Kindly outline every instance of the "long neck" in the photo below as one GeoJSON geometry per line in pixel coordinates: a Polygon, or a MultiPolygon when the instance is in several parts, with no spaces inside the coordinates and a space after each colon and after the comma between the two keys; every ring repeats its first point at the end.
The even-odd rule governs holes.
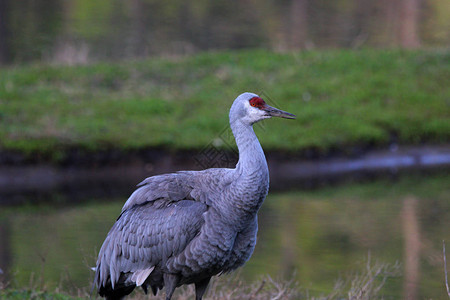
{"type": "Polygon", "coordinates": [[[232,122],[231,127],[236,140],[239,152],[239,159],[235,170],[237,177],[235,188],[246,197],[245,205],[248,206],[249,210],[253,209],[258,210],[267,193],[269,185],[269,174],[266,159],[262,148],[255,134],[251,125],[242,122],[238,120],[239,121],[232,122]]]}
{"type": "Polygon", "coordinates": [[[232,130],[235,137],[237,146],[239,151],[239,160],[236,167],[236,171],[241,175],[254,176],[258,176],[262,179],[268,178],[268,169],[266,159],[263,150],[251,125],[245,124],[239,121],[234,121],[231,125],[232,130]]]}
{"type": "Polygon", "coordinates": [[[231,176],[227,181],[231,183],[219,199],[214,204],[220,208],[222,220],[232,226],[238,231],[249,224],[249,222],[254,222],[256,214],[263,202],[267,194],[269,186],[269,174],[267,164],[264,153],[251,125],[247,125],[239,120],[230,122],[231,128],[236,140],[239,152],[239,160],[231,176]]]}

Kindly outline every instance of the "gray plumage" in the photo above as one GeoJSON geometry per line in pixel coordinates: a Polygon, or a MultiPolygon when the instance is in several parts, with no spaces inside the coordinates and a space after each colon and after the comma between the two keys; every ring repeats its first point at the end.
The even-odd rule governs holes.
{"type": "Polygon", "coordinates": [[[269,186],[269,174],[265,156],[252,127],[255,122],[275,116],[293,119],[294,115],[269,106],[256,94],[244,93],[236,98],[230,110],[230,123],[239,151],[239,160],[235,169],[217,168],[200,171],[184,171],[150,177],[144,180],[126,202],[119,217],[109,232],[100,250],[96,266],[95,283],[100,295],[112,299],[119,299],[130,293],[137,286],[141,286],[146,293],[149,285],[155,295],[160,288],[166,287],[166,299],[171,299],[174,289],[180,285],[194,283],[196,288],[196,299],[201,299],[212,276],[233,270],[243,265],[250,257],[256,244],[257,222],[257,212],[266,197],[269,186]]]}

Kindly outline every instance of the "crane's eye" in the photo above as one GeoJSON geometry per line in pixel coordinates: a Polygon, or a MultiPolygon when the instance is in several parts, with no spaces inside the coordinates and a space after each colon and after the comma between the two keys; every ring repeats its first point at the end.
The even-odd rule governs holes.
{"type": "Polygon", "coordinates": [[[262,98],[258,97],[254,97],[250,99],[249,102],[252,107],[261,108],[265,106],[266,104],[264,100],[262,98]]]}

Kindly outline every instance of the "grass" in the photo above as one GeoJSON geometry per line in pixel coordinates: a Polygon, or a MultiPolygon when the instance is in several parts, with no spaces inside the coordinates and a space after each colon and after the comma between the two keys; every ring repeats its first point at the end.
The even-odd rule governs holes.
{"type": "Polygon", "coordinates": [[[0,149],[15,151],[58,161],[64,158],[68,150],[76,148],[91,151],[117,149],[125,151],[147,148],[194,149],[202,148],[216,137],[228,124],[228,111],[233,99],[243,91],[259,92],[271,103],[298,116],[297,121],[271,120],[267,129],[257,130],[264,148],[268,150],[302,151],[308,148],[326,152],[334,148],[346,148],[358,145],[384,146],[393,141],[403,144],[448,143],[450,136],[448,117],[450,113],[450,50],[421,50],[415,51],[385,50],[365,50],[357,51],[343,50],[311,51],[287,54],[281,54],[260,50],[246,50],[237,52],[208,53],[178,58],[161,58],[115,63],[101,63],[83,66],[56,66],[50,65],[16,66],[0,70],[0,149]]]}
{"type": "MultiPolygon", "coordinates": [[[[274,280],[269,275],[249,284],[242,281],[238,273],[213,278],[204,297],[205,300],[220,300],[243,299],[261,300],[270,299],[276,300],[301,299],[307,299],[312,300],[325,299],[329,300],[338,299],[350,299],[354,300],[377,299],[383,299],[382,288],[388,279],[392,277],[396,277],[400,275],[398,264],[393,265],[378,263],[371,263],[369,259],[365,268],[346,278],[337,279],[333,290],[330,294],[317,297],[309,296],[307,289],[302,288],[292,280],[274,280]]],[[[51,292],[34,287],[21,289],[9,288],[0,284],[0,299],[45,299],[66,300],[90,298],[90,291],[86,290],[79,290],[72,296],[58,290],[51,292]]],[[[194,285],[189,285],[176,289],[173,299],[191,299],[195,294],[194,285]]],[[[136,300],[147,299],[165,299],[164,291],[160,291],[156,297],[149,296],[144,294],[141,289],[137,289],[127,298],[136,300]]]]}
{"type": "Polygon", "coordinates": [[[36,299],[45,300],[64,300],[81,299],[85,299],[81,297],[75,297],[61,293],[53,292],[48,292],[28,290],[23,290],[7,289],[9,290],[0,291],[0,299],[31,299],[38,300],[36,299]]]}

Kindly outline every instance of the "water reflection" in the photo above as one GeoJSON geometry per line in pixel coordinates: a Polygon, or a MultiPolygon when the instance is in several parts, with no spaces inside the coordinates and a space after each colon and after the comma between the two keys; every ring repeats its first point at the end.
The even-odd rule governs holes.
{"type": "MultiPolygon", "coordinates": [[[[254,255],[243,269],[242,276],[247,280],[253,280],[266,273],[276,277],[296,278],[301,286],[309,290],[311,295],[327,294],[332,289],[336,280],[362,268],[370,252],[371,260],[393,264],[398,260],[403,266],[403,277],[389,279],[382,292],[388,298],[400,298],[417,299],[426,298],[441,299],[445,297],[441,252],[442,240],[450,240],[450,209],[448,175],[406,178],[394,183],[386,180],[362,184],[352,184],[336,187],[327,187],[319,190],[276,193],[270,193],[259,215],[260,230],[254,255]]],[[[28,286],[33,273],[37,284],[45,284],[48,288],[60,286],[66,291],[89,286],[92,275],[88,267],[94,265],[95,257],[107,232],[120,211],[124,199],[99,203],[93,198],[86,203],[75,207],[38,207],[6,208],[0,215],[0,267],[7,272],[12,285],[21,287],[28,286]]]]}
{"type": "Polygon", "coordinates": [[[418,200],[412,197],[408,197],[403,200],[402,218],[404,245],[404,252],[405,274],[403,289],[403,293],[404,299],[418,299],[418,292],[417,287],[420,281],[420,265],[419,261],[420,257],[421,240],[420,233],[420,225],[417,218],[418,216],[418,200]]]}

